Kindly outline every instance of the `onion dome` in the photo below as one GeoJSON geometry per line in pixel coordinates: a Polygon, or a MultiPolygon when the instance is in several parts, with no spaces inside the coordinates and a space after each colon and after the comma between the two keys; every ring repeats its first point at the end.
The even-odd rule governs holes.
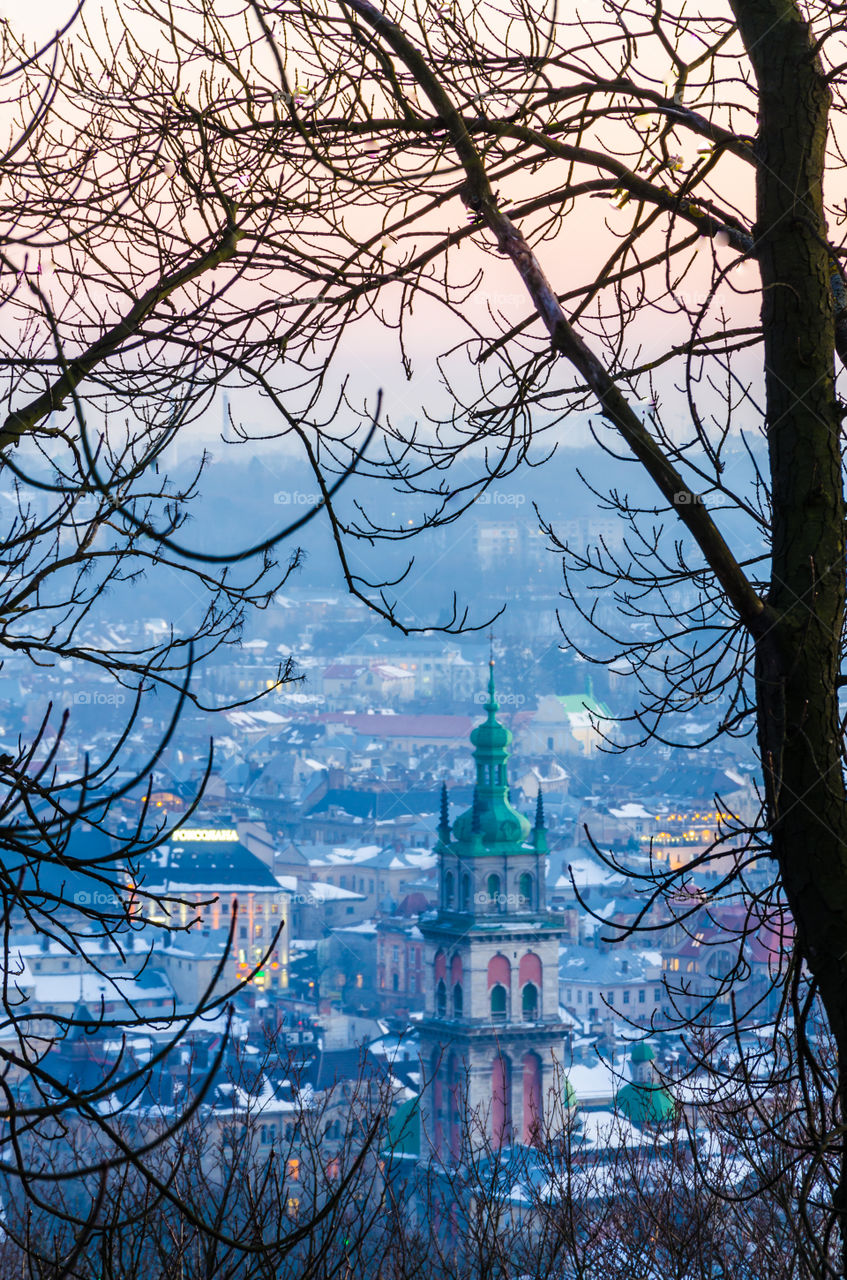
{"type": "Polygon", "coordinates": [[[660,1126],[670,1121],[676,1112],[675,1104],[668,1091],[655,1080],[652,1067],[655,1056],[653,1048],[647,1042],[641,1041],[633,1045],[630,1056],[632,1067],[633,1080],[618,1091],[616,1101],[619,1111],[632,1123],[640,1127],[660,1126]]]}
{"type": "Polygon", "coordinates": [[[474,729],[470,736],[476,764],[476,781],[473,807],[458,818],[452,829],[456,840],[468,846],[467,853],[489,852],[493,846],[508,852],[508,847],[524,846],[531,829],[528,819],[514,808],[509,800],[507,765],[512,734],[496,717],[499,706],[496,698],[494,680],[494,663],[491,659],[485,721],[474,729]]]}

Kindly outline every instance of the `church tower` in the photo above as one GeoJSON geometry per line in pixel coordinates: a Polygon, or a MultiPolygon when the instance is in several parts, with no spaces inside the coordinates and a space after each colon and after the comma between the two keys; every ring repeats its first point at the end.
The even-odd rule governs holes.
{"type": "Polygon", "coordinates": [[[541,792],[538,797],[534,826],[509,803],[507,767],[512,734],[498,721],[493,658],[490,664],[486,720],[470,733],[477,768],[473,805],[450,826],[446,787],[442,788],[438,844],[441,894],[439,910],[419,922],[426,945],[426,1011],[419,1027],[424,1090],[421,1099],[421,1157],[458,1161],[464,1142],[484,1132],[494,1146],[535,1142],[560,1084],[565,1027],[559,1020],[558,959],[561,924],[546,910],[545,880],[547,844],[541,792]]]}

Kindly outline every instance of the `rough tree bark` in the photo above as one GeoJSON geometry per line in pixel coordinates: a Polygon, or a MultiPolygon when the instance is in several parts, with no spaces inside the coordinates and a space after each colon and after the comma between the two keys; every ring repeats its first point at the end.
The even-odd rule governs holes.
{"type": "MultiPolygon", "coordinates": [[[[839,1120],[847,1113],[847,829],[838,688],[844,614],[844,513],[839,412],[834,385],[835,331],[823,205],[824,156],[831,96],[810,30],[797,5],[783,0],[733,0],[732,7],[758,83],[757,192],[756,252],[761,278],[768,445],[772,495],[772,556],[768,609],[756,631],[758,740],[765,781],[769,833],[805,960],[816,980],[839,1051],[839,1120]]],[[[847,1167],[844,1154],[836,1204],[841,1225],[843,1270],[847,1271],[847,1167]]]]}

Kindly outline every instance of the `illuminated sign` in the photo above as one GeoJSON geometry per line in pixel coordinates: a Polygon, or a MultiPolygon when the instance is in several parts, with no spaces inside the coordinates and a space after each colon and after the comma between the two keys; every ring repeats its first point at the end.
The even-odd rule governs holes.
{"type": "Polygon", "coordinates": [[[172,838],[174,842],[237,842],[239,838],[237,830],[229,828],[221,828],[217,829],[209,828],[184,828],[174,832],[172,838]]]}

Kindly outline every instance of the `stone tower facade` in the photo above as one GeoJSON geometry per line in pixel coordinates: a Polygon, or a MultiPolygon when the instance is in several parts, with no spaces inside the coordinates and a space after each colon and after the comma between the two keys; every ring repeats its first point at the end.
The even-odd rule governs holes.
{"type": "Polygon", "coordinates": [[[507,768],[511,734],[498,720],[492,659],[485,721],[470,734],[477,768],[473,805],[450,826],[446,788],[442,788],[441,813],[436,850],[440,860],[441,907],[419,922],[426,944],[426,1010],[419,1028],[424,1091],[421,1098],[421,1159],[461,1160],[464,1143],[487,1140],[497,1147],[517,1143],[532,1144],[555,1113],[566,1027],[559,1021],[558,956],[562,928],[545,906],[545,878],[547,845],[542,798],[539,794],[534,827],[509,802],[507,768]]]}

